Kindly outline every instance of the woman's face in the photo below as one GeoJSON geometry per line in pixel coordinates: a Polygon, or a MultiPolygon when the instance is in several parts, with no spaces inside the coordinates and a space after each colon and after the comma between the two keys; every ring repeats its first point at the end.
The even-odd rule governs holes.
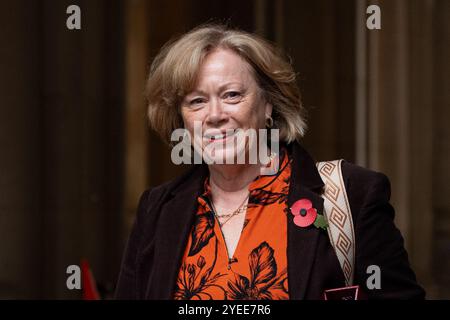
{"type": "Polygon", "coordinates": [[[265,99],[253,76],[250,65],[233,51],[225,49],[217,49],[209,54],[200,68],[197,82],[194,90],[185,96],[182,102],[181,111],[185,127],[194,139],[194,147],[214,160],[223,159],[232,155],[234,160],[235,155],[248,151],[248,143],[231,145],[229,139],[236,140],[234,136],[226,133],[231,129],[236,130],[260,129],[265,127],[265,118],[271,115],[272,107],[265,99]],[[202,136],[194,135],[194,126],[195,122],[197,126],[201,126],[202,136]]]}

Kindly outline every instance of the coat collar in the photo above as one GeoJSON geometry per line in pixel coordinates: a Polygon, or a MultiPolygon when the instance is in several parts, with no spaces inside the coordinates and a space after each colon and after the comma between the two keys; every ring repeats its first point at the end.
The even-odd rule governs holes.
{"type": "MultiPolygon", "coordinates": [[[[315,256],[319,236],[321,231],[317,228],[313,226],[302,228],[294,224],[292,216],[287,216],[288,224],[288,246],[287,250],[288,260],[288,282],[290,299],[295,300],[301,300],[305,298],[307,287],[315,256]]],[[[316,167],[315,161],[312,158],[299,144],[290,145],[293,159],[291,173],[290,187],[288,197],[288,207],[290,208],[297,200],[305,198],[310,200],[319,213],[323,213],[323,199],[320,194],[324,184],[316,167]]]]}
{"type": "MultiPolygon", "coordinates": [[[[175,181],[171,188],[170,199],[162,205],[153,245],[157,255],[150,280],[144,297],[151,299],[172,299],[174,289],[183,254],[194,219],[197,205],[197,196],[203,192],[203,182],[209,172],[207,166],[203,164],[194,166],[187,174],[175,181]]],[[[288,247],[287,251],[288,259],[288,281],[290,298],[298,300],[305,297],[308,282],[315,256],[320,230],[313,226],[306,228],[300,228],[293,223],[292,216],[287,215],[288,247]]],[[[302,146],[296,142],[286,146],[293,159],[292,163],[291,178],[288,199],[288,206],[291,207],[295,201],[304,198],[308,198],[319,212],[323,212],[323,200],[320,193],[324,185],[316,168],[315,162],[302,146]]]]}

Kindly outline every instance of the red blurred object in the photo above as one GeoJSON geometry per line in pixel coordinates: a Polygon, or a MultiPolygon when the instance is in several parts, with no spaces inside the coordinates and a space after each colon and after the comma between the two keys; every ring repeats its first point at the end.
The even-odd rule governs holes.
{"type": "Polygon", "coordinates": [[[82,259],[81,262],[82,281],[83,295],[83,300],[100,300],[100,295],[99,295],[95,279],[91,270],[88,262],[86,259],[82,259]]]}

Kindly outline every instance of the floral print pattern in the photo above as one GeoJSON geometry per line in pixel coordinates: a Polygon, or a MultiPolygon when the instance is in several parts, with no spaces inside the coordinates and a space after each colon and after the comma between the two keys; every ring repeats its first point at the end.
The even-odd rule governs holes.
{"type": "Polygon", "coordinates": [[[195,299],[201,300],[216,299],[226,300],[271,299],[289,299],[288,286],[286,249],[287,245],[287,196],[289,187],[290,167],[290,160],[285,149],[282,151],[280,169],[276,175],[258,176],[249,186],[250,195],[245,220],[239,241],[233,256],[229,258],[222,232],[209,203],[210,191],[208,179],[205,180],[205,192],[198,197],[198,207],[194,223],[191,230],[176,282],[173,298],[182,300],[195,299]]]}

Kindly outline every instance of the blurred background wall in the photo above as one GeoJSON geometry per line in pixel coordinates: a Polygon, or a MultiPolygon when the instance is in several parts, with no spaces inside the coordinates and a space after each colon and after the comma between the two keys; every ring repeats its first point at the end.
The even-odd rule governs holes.
{"type": "Polygon", "coordinates": [[[0,14],[0,298],[81,298],[81,292],[66,289],[66,266],[88,259],[103,298],[109,298],[114,289],[122,253],[135,212],[139,196],[145,189],[171,179],[186,169],[171,164],[169,150],[147,127],[143,94],[145,79],[151,60],[166,41],[202,23],[210,21],[223,22],[260,34],[279,45],[292,57],[308,114],[309,129],[303,143],[317,160],[342,158],[387,174],[392,183],[392,202],[397,210],[396,223],[403,233],[412,264],[422,285],[427,289],[429,298],[450,298],[450,129],[447,122],[450,117],[450,0],[284,0],[172,1],[142,0],[115,1],[99,0],[18,0],[1,2],[0,14]],[[381,9],[381,30],[367,30],[366,7],[376,3],[381,9]],[[81,30],[68,30],[66,8],[75,3],[81,8],[81,30]]]}

